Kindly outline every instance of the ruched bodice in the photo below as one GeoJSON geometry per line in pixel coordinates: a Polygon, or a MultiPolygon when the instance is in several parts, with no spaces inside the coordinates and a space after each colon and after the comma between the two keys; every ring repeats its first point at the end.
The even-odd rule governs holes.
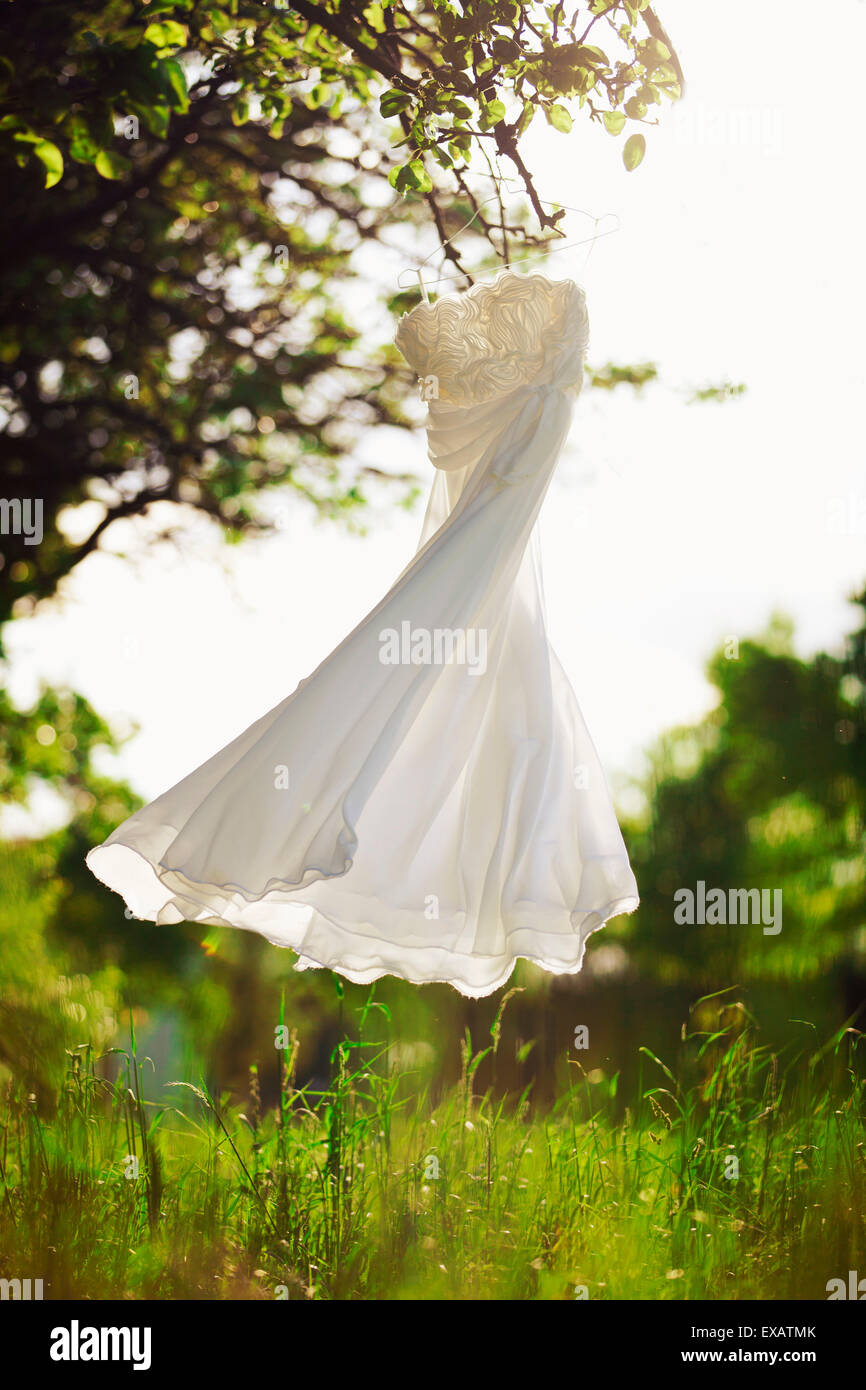
{"type": "Polygon", "coordinates": [[[464,407],[497,400],[521,387],[551,385],[578,392],[582,384],[588,336],[588,321],[584,292],[572,280],[554,281],[541,274],[524,275],[509,269],[502,272],[492,282],[480,281],[463,294],[443,296],[432,304],[420,303],[399,320],[394,342],[419,377],[424,398],[464,407]]]}

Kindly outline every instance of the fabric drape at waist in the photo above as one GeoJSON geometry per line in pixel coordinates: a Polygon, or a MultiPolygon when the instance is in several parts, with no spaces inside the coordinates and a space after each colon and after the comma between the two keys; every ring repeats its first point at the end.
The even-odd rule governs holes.
{"type": "Polygon", "coordinates": [[[472,469],[496,441],[513,427],[522,438],[526,413],[551,397],[561,397],[573,405],[574,391],[551,383],[535,383],[517,388],[503,396],[471,406],[456,406],[447,402],[433,401],[428,402],[428,456],[434,467],[441,471],[451,472],[461,469],[472,469]]]}

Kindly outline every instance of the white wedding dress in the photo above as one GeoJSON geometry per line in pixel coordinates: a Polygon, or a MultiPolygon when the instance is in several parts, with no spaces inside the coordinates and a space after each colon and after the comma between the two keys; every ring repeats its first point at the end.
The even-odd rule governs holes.
{"type": "Polygon", "coordinates": [[[535,520],[566,438],[583,378],[588,325],[583,293],[575,283],[505,270],[495,280],[414,308],[399,321],[395,342],[419,377],[428,408],[428,455],[436,470],[417,553],[379,604],[295,691],[192,773],[128,819],[86,857],[91,871],[124,898],[133,915],[165,925],[185,920],[249,929],[298,953],[297,970],[325,966],[358,983],[390,974],[415,982],[446,981],[467,996],[485,996],[505,983],[519,957],[558,974],[580,970],[587,937],[613,915],[634,910],[639,896],[602,770],[571,687],[547,640],[535,520]]]}

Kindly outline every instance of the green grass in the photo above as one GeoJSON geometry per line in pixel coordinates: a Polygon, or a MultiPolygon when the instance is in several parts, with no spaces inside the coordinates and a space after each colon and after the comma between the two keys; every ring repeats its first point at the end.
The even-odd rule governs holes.
{"type": "Polygon", "coordinates": [[[724,994],[698,1001],[676,1057],[665,1062],[641,1048],[641,1082],[633,1104],[624,1107],[614,1077],[583,1069],[578,1052],[563,1060],[561,1094],[549,1113],[535,1113],[530,1097],[473,1093],[479,1060],[498,1049],[501,1008],[487,1047],[476,1052],[467,1038],[460,1084],[434,1096],[423,1070],[396,1066],[387,1010],[369,997],[356,1036],[334,1049],[331,1083],[321,1094],[295,1088],[298,1037],[280,1057],[280,1101],[263,1114],[255,1070],[244,1106],[212,1097],[201,1083],[159,1087],[131,1034],[129,1049],[98,1060],[88,1043],[71,1050],[52,1096],[35,1096],[9,1072],[0,1111],[0,1276],[44,1278],[46,1298],[574,1299],[683,1299],[824,1298],[827,1280],[865,1267],[862,1035],[849,1027],[820,1045],[809,1025],[791,1022],[791,1047],[777,1056],[764,1048],[745,1009],[724,994]],[[739,1176],[725,1175],[733,1157],[739,1176]]]}

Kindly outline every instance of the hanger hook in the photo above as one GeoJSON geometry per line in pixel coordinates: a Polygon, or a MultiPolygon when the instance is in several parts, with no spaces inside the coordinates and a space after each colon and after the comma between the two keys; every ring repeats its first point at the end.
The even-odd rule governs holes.
{"type": "MultiPolygon", "coordinates": [[[[478,171],[474,176],[498,179],[498,192],[480,202],[472,216],[446,240],[440,243],[414,268],[405,268],[398,273],[397,282],[399,288],[409,288],[403,284],[403,277],[408,273],[417,277],[424,302],[429,304],[428,288],[423,278],[422,271],[429,261],[472,225],[479,216],[482,208],[488,203],[499,199],[503,188],[510,192],[521,189],[520,181],[513,177],[499,176],[478,171]]],[[[569,249],[589,243],[594,246],[595,241],[620,229],[620,220],[618,214],[610,212],[595,216],[586,210],[547,199],[538,199],[539,203],[559,208],[564,216],[567,211],[575,212],[592,220],[595,232],[595,236],[552,248],[554,252],[569,249]],[[615,218],[616,226],[606,232],[598,232],[598,226],[609,218],[615,218]]],[[[519,264],[536,259],[542,259],[552,252],[546,250],[539,255],[523,257],[512,264],[519,264]]],[[[441,277],[431,283],[438,284],[455,277],[441,277]]]]}

